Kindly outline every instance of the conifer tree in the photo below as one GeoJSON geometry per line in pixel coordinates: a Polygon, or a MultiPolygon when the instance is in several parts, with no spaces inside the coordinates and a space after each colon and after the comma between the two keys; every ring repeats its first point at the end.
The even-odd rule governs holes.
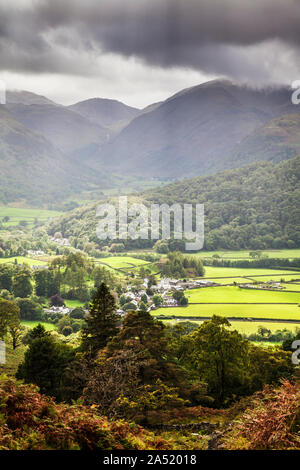
{"type": "Polygon", "coordinates": [[[105,283],[101,283],[96,292],[91,303],[89,313],[85,320],[86,320],[86,326],[83,331],[82,336],[82,350],[93,356],[95,356],[99,350],[103,349],[109,340],[118,333],[117,324],[119,317],[116,313],[116,307],[115,300],[105,283]]]}

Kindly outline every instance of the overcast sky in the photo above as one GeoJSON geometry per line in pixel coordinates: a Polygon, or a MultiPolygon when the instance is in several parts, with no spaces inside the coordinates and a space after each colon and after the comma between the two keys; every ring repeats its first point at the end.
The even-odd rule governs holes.
{"type": "Polygon", "coordinates": [[[166,98],[181,89],[218,77],[224,77],[256,85],[273,84],[290,84],[300,78],[300,0],[0,0],[0,79],[5,80],[9,88],[25,89],[45,95],[63,104],[68,104],[95,96],[117,99],[134,106],[141,107],[166,98]]]}

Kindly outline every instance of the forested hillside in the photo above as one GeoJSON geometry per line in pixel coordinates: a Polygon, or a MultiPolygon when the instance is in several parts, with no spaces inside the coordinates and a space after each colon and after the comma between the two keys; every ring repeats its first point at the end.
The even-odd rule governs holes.
{"type": "MultiPolygon", "coordinates": [[[[300,218],[300,156],[278,164],[267,162],[260,162],[238,169],[225,171],[215,175],[188,179],[172,183],[162,188],[150,190],[141,194],[139,199],[148,205],[152,203],[194,203],[205,203],[205,248],[209,250],[222,249],[240,249],[291,248],[300,246],[299,222],[300,218]]],[[[62,232],[63,236],[68,237],[75,246],[91,250],[103,248],[110,241],[98,241],[96,234],[96,208],[98,204],[93,204],[86,207],[76,209],[56,220],[48,227],[49,233],[62,232]]],[[[125,248],[153,246],[154,242],[150,240],[124,241],[125,248]]]]}

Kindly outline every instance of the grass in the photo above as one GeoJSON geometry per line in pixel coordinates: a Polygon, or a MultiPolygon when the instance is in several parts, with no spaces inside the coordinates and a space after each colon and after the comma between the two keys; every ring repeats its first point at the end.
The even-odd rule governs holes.
{"type": "MultiPolygon", "coordinates": [[[[203,303],[207,302],[214,303],[259,303],[300,303],[300,293],[294,293],[278,291],[272,291],[245,289],[240,288],[236,286],[225,286],[223,287],[214,287],[195,289],[186,292],[186,296],[188,297],[190,303],[203,303]]],[[[300,314],[300,308],[299,310],[299,316],[300,314]]]]}
{"type": "Polygon", "coordinates": [[[249,318],[258,318],[280,320],[284,319],[291,320],[296,320],[300,321],[300,308],[296,305],[281,305],[277,304],[273,305],[242,304],[199,304],[197,305],[189,305],[186,307],[175,307],[161,308],[153,311],[154,316],[164,316],[201,317],[209,317],[216,315],[228,317],[249,318]]]}
{"type": "Polygon", "coordinates": [[[300,293],[300,282],[298,283],[281,283],[281,286],[285,288],[287,290],[295,291],[299,291],[300,293]]]}
{"type": "Polygon", "coordinates": [[[34,328],[39,324],[40,324],[48,331],[56,330],[56,328],[54,324],[40,321],[21,321],[21,324],[29,328],[34,328]]]}
{"type": "Polygon", "coordinates": [[[10,263],[14,264],[16,259],[18,264],[27,264],[31,266],[44,266],[47,264],[46,261],[39,260],[31,258],[20,256],[15,256],[17,257],[5,258],[0,258],[0,264],[9,263],[10,263]]]}
{"type": "Polygon", "coordinates": [[[260,276],[254,277],[256,276],[249,277],[249,281],[251,282],[251,280],[254,281],[265,282],[273,280],[274,281],[280,282],[282,278],[285,281],[292,281],[296,279],[300,279],[300,272],[292,274],[287,274],[283,273],[277,276],[260,276]]]}
{"type": "Polygon", "coordinates": [[[26,346],[22,344],[17,348],[14,351],[13,349],[10,342],[6,342],[6,363],[4,364],[0,364],[0,375],[4,374],[8,376],[14,376],[17,370],[20,363],[23,362],[24,354],[26,350],[26,346]]]}
{"type": "Polygon", "coordinates": [[[141,266],[147,264],[147,261],[142,260],[127,256],[113,256],[115,257],[110,257],[98,259],[97,261],[106,265],[114,269],[132,268],[134,267],[141,266]]]}
{"type": "MultiPolygon", "coordinates": [[[[245,250],[243,251],[213,251],[209,252],[203,251],[196,253],[193,255],[203,258],[211,258],[215,255],[217,255],[221,258],[231,260],[252,259],[248,253],[252,250],[245,250]]],[[[265,250],[261,251],[262,254],[270,258],[274,258],[289,259],[300,258],[300,249],[286,249],[284,250],[265,250]]]]}
{"type": "MultiPolygon", "coordinates": [[[[296,329],[300,328],[300,324],[281,322],[273,322],[241,321],[231,321],[231,329],[237,330],[242,334],[250,335],[251,334],[257,333],[257,331],[260,326],[269,329],[273,333],[279,330],[287,330],[295,333],[296,329]]],[[[168,324],[172,324],[180,322],[180,320],[175,321],[173,320],[164,320],[164,323],[168,324]]],[[[196,323],[200,326],[204,321],[193,321],[191,322],[196,323]]]]}
{"type": "Polygon", "coordinates": [[[4,217],[9,217],[9,220],[7,222],[3,222],[4,227],[16,226],[22,221],[26,221],[28,227],[33,226],[36,220],[39,222],[45,222],[49,219],[61,215],[61,212],[48,210],[38,209],[13,208],[13,207],[0,206],[0,220],[3,220],[4,217]]]}
{"type": "Polygon", "coordinates": [[[204,278],[230,277],[232,278],[237,277],[243,277],[264,276],[270,276],[270,279],[280,280],[281,276],[290,276],[293,278],[298,277],[300,278],[300,271],[297,273],[292,273],[291,271],[285,270],[259,269],[261,268],[241,268],[219,267],[205,266],[205,273],[204,278]]]}
{"type": "Polygon", "coordinates": [[[78,300],[65,300],[65,303],[66,307],[72,308],[83,307],[84,307],[85,303],[78,300]]]}

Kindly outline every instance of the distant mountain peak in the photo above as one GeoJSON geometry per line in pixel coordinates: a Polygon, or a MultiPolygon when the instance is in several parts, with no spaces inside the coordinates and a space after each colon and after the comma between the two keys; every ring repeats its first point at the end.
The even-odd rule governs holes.
{"type": "Polygon", "coordinates": [[[117,100],[96,97],[76,103],[68,108],[78,113],[93,122],[104,127],[109,127],[113,126],[119,128],[123,123],[123,126],[129,122],[140,113],[139,109],[127,105],[117,100]]]}
{"type": "Polygon", "coordinates": [[[60,105],[51,100],[44,96],[36,94],[32,92],[24,90],[8,90],[6,94],[6,100],[8,104],[12,104],[35,105],[45,105],[49,104],[53,105],[60,106],[60,105]]]}

